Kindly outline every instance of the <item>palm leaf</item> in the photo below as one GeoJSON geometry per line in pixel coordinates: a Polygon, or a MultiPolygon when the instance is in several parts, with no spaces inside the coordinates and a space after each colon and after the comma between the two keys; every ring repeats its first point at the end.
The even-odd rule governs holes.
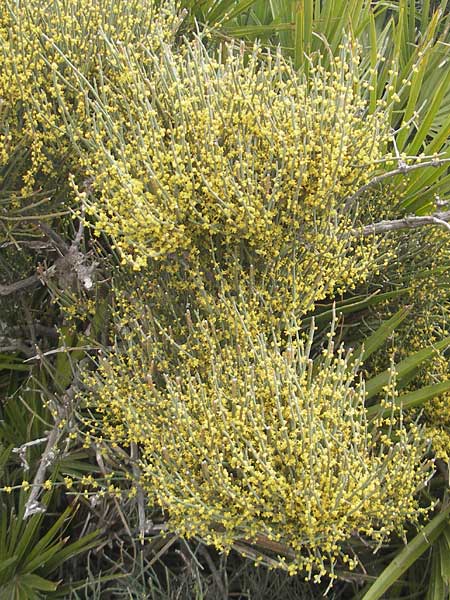
{"type": "Polygon", "coordinates": [[[364,594],[361,600],[378,600],[416,561],[433,543],[442,533],[448,522],[448,517],[450,513],[450,506],[447,506],[428,523],[405,547],[392,561],[384,570],[364,594]]]}

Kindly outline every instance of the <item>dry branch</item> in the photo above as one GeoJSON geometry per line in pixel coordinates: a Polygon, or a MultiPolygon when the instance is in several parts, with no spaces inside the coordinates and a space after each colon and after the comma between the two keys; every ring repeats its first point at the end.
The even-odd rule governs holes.
{"type": "Polygon", "coordinates": [[[345,202],[345,209],[348,210],[355,200],[360,197],[363,193],[372,188],[386,179],[388,179],[398,175],[406,175],[413,171],[423,168],[432,167],[436,168],[448,163],[450,163],[450,158],[439,159],[438,157],[429,161],[408,165],[402,161],[399,161],[399,166],[395,169],[381,174],[377,176],[357,190],[354,194],[348,197],[345,202]]]}
{"type": "Polygon", "coordinates": [[[84,224],[81,219],[75,238],[69,246],[60,236],[44,223],[40,223],[39,225],[44,234],[51,240],[61,255],[52,266],[46,269],[38,267],[36,273],[25,279],[8,284],[0,284],[0,296],[7,296],[15,293],[35,286],[41,283],[46,284],[48,279],[56,277],[59,285],[64,288],[70,288],[80,283],[85,290],[90,290],[94,285],[95,274],[98,263],[92,260],[84,253],[79,249],[82,240],[84,229],[84,224]]]}
{"type": "Polygon", "coordinates": [[[21,291],[39,284],[40,280],[37,274],[35,274],[27,278],[10,284],[0,284],[0,296],[7,296],[17,292],[21,291]]]}
{"type": "Polygon", "coordinates": [[[402,230],[419,228],[424,226],[435,225],[444,227],[450,231],[450,209],[449,211],[439,212],[430,215],[418,216],[408,216],[400,219],[392,220],[385,220],[350,230],[350,236],[359,236],[364,237],[379,234],[402,230]]]}

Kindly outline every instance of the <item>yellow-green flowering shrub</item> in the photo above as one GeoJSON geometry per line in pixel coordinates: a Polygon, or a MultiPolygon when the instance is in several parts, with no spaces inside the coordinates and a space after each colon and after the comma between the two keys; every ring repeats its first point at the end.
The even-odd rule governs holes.
{"type": "Polygon", "coordinates": [[[110,96],[93,104],[99,133],[92,143],[100,146],[94,158],[92,175],[101,194],[92,205],[92,212],[98,216],[97,231],[106,231],[116,238],[125,259],[139,267],[147,257],[162,258],[173,252],[188,251],[209,237],[219,232],[227,244],[235,245],[237,241],[248,241],[258,254],[267,255],[272,244],[279,245],[278,237],[297,224],[299,236],[308,222],[338,213],[340,198],[349,195],[370,178],[384,141],[381,115],[363,118],[365,103],[353,93],[352,57],[347,57],[349,64],[337,58],[333,72],[327,73],[318,65],[308,85],[279,55],[263,58],[258,47],[249,57],[237,46],[222,48],[222,56],[210,58],[202,44],[198,42],[178,52],[166,45],[161,53],[149,53],[147,70],[132,56],[125,57],[121,65],[125,85],[115,91],[130,102],[123,114],[107,114],[108,105],[115,102],[110,96]]]}
{"type": "MultiPolygon", "coordinates": [[[[308,80],[294,71],[279,53],[264,55],[257,46],[250,55],[233,43],[210,56],[200,39],[176,49],[166,43],[155,52],[149,49],[144,63],[125,47],[112,47],[108,59],[115,64],[117,85],[111,86],[107,78],[90,100],[90,118],[96,127],[78,144],[90,183],[89,191],[80,190],[79,197],[92,219],[96,235],[108,234],[124,266],[172,271],[180,267],[215,295],[218,287],[224,293],[239,293],[247,304],[246,309],[259,314],[262,305],[269,305],[274,314],[292,310],[298,315],[310,309],[321,298],[349,290],[379,268],[377,243],[350,236],[356,212],[345,207],[345,200],[372,177],[384,154],[387,137],[382,110],[368,116],[366,104],[355,91],[358,57],[345,48],[328,73],[318,63],[310,69],[308,80]]],[[[91,90],[80,77],[78,83],[89,97],[91,90]]],[[[381,204],[373,208],[374,215],[384,213],[381,204]]],[[[210,305],[209,298],[195,300],[210,305]]]]}
{"type": "MultiPolygon", "coordinates": [[[[97,414],[95,422],[103,439],[120,444],[138,443],[141,450],[142,485],[167,512],[170,529],[186,537],[198,536],[224,550],[239,542],[258,545],[288,572],[333,576],[335,562],[356,566],[350,548],[355,534],[380,545],[392,532],[401,532],[405,521],[415,522],[421,512],[416,495],[431,473],[423,457],[426,447],[423,432],[413,422],[406,427],[399,412],[393,409],[391,416],[369,422],[364,403],[364,381],[358,373],[358,361],[341,348],[335,350],[332,336],[319,358],[312,360],[311,346],[313,338],[241,335],[224,346],[222,331],[207,321],[193,322],[187,314],[188,343],[183,346],[167,340],[164,356],[170,358],[170,366],[159,363],[155,345],[163,344],[168,331],[142,332],[139,344],[130,345],[127,352],[109,354],[100,362],[98,370],[86,382],[91,389],[89,404],[97,414]]],[[[384,404],[390,406],[397,393],[393,383],[386,388],[384,404]]],[[[235,319],[245,326],[245,315],[229,314],[228,323],[235,319]]]]}
{"type": "Polygon", "coordinates": [[[177,18],[173,5],[168,1],[162,10],[156,10],[153,0],[94,0],[51,0],[44,5],[40,0],[0,0],[0,189],[2,195],[6,195],[11,209],[23,209],[27,200],[33,210],[52,198],[60,205],[66,201],[65,194],[60,193],[69,172],[79,173],[78,157],[68,136],[68,117],[61,108],[62,100],[69,106],[81,125],[76,137],[91,130],[93,125],[86,117],[84,92],[78,88],[73,72],[73,67],[94,86],[98,76],[108,74],[108,67],[104,68],[103,59],[110,43],[126,44],[132,46],[137,57],[142,57],[143,46],[154,47],[172,37],[177,18]]]}
{"type": "MultiPolygon", "coordinates": [[[[39,192],[63,203],[77,199],[80,216],[117,256],[125,275],[115,278],[112,338],[115,347],[89,376],[81,397],[91,412],[88,435],[113,445],[138,443],[142,458],[142,486],[168,513],[170,527],[184,536],[196,535],[224,550],[237,541],[277,544],[285,551],[273,551],[277,564],[290,570],[333,574],[336,561],[354,566],[349,546],[356,533],[378,545],[421,513],[415,493],[426,481],[430,471],[422,458],[426,443],[415,423],[405,427],[400,415],[368,423],[364,406],[364,388],[354,361],[329,345],[319,360],[298,332],[302,318],[319,300],[348,292],[381,267],[378,242],[358,238],[351,232],[361,219],[357,205],[347,206],[347,200],[374,176],[384,158],[387,139],[383,107],[371,114],[359,93],[358,55],[348,44],[326,72],[318,58],[305,78],[277,53],[230,44],[209,53],[200,38],[171,45],[178,18],[169,12],[154,13],[152,1],[136,0],[129,3],[52,1],[44,13],[37,2],[6,2],[0,21],[2,173],[13,211],[39,192]]],[[[381,200],[370,208],[374,219],[387,213],[381,200]]],[[[396,396],[392,385],[386,392],[387,404],[396,396]]]]}
{"type": "MultiPolygon", "coordinates": [[[[417,316],[414,322],[414,327],[399,339],[404,340],[409,348],[419,350],[423,347],[425,339],[429,343],[437,342],[450,334],[450,305],[448,292],[450,284],[450,243],[448,231],[436,230],[421,236],[421,242],[425,248],[432,248],[433,252],[428,256],[425,264],[417,270],[417,274],[413,281],[411,293],[417,306],[417,316]]],[[[427,426],[427,435],[431,437],[433,450],[436,456],[450,463],[450,393],[446,392],[429,400],[424,406],[424,415],[427,426]]],[[[447,348],[446,352],[437,353],[421,372],[417,384],[422,385],[428,385],[441,381],[449,380],[450,374],[450,356],[447,348]]]]}
{"type": "MultiPolygon", "coordinates": [[[[279,55],[264,58],[257,47],[249,57],[241,48],[232,45],[221,49],[221,55],[211,57],[199,41],[176,52],[168,45],[156,54],[150,51],[146,66],[118,47],[116,58],[124,84],[114,90],[100,88],[98,100],[93,102],[97,133],[91,143],[98,151],[89,156],[95,193],[90,210],[97,217],[96,230],[113,236],[125,260],[138,268],[144,266],[148,257],[163,258],[172,253],[197,251],[212,236],[233,247],[242,240],[258,255],[269,258],[291,240],[287,235],[301,237],[304,246],[321,243],[310,235],[328,235],[330,245],[345,216],[339,202],[371,178],[385,140],[381,115],[365,116],[366,105],[353,91],[352,56],[345,62],[337,57],[333,72],[327,73],[318,64],[307,84],[279,55]],[[119,106],[116,112],[109,109],[116,101],[119,106]],[[332,216],[339,222],[328,224],[332,216]],[[120,114],[120,105],[127,102],[120,114]]],[[[336,250],[344,250],[336,241],[336,250]]]]}

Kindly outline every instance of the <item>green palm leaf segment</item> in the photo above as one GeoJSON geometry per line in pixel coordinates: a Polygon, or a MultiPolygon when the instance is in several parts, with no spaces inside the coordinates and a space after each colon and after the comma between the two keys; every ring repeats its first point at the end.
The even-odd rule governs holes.
{"type": "MultiPolygon", "coordinates": [[[[0,505],[0,598],[31,600],[50,597],[49,594],[57,589],[58,583],[48,578],[68,560],[98,545],[99,541],[99,531],[94,531],[70,543],[69,536],[64,535],[67,526],[74,514],[74,506],[68,506],[48,529],[44,529],[44,513],[35,514],[29,520],[24,520],[24,512],[28,493],[21,491],[17,510],[8,502],[0,505]]],[[[47,493],[44,500],[47,504],[51,493],[47,493]]]]}
{"type": "MultiPolygon", "coordinates": [[[[395,365],[396,378],[399,385],[408,377],[414,374],[422,364],[431,358],[437,353],[444,350],[450,346],[450,335],[437,343],[422,349],[414,353],[395,365]]],[[[389,382],[392,376],[391,369],[388,369],[366,382],[366,398],[370,399],[379,394],[389,382]]]]}
{"type": "MultiPolygon", "coordinates": [[[[369,588],[363,596],[361,600],[376,600],[386,596],[382,596],[416,561],[441,535],[443,532],[448,530],[448,517],[450,513],[450,506],[448,506],[437,514],[405,547],[392,561],[369,588]]],[[[427,600],[434,600],[438,598],[444,600],[445,596],[428,596],[427,600]]],[[[448,577],[447,563],[445,566],[445,577],[448,577]]],[[[444,541],[447,543],[447,536],[444,541]]]]}

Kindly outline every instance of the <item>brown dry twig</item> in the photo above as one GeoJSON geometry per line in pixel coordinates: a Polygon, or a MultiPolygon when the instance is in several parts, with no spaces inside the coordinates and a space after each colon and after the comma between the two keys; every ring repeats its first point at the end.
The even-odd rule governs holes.
{"type": "Polygon", "coordinates": [[[15,282],[11,284],[0,284],[0,296],[7,296],[40,284],[40,279],[37,273],[29,277],[15,282]]]}
{"type": "Polygon", "coordinates": [[[359,236],[363,237],[402,230],[419,228],[424,226],[435,225],[444,227],[450,231],[450,210],[448,211],[434,213],[430,215],[418,216],[408,216],[400,219],[390,220],[385,220],[353,229],[349,233],[350,236],[359,236]]]}
{"type": "Polygon", "coordinates": [[[356,191],[356,192],[347,198],[345,202],[345,210],[348,210],[355,200],[367,191],[385,180],[399,175],[406,175],[418,169],[430,167],[436,168],[444,165],[450,163],[450,158],[433,158],[433,159],[425,162],[421,162],[411,165],[406,164],[403,160],[398,160],[399,165],[396,169],[381,174],[375,177],[356,191]]]}

